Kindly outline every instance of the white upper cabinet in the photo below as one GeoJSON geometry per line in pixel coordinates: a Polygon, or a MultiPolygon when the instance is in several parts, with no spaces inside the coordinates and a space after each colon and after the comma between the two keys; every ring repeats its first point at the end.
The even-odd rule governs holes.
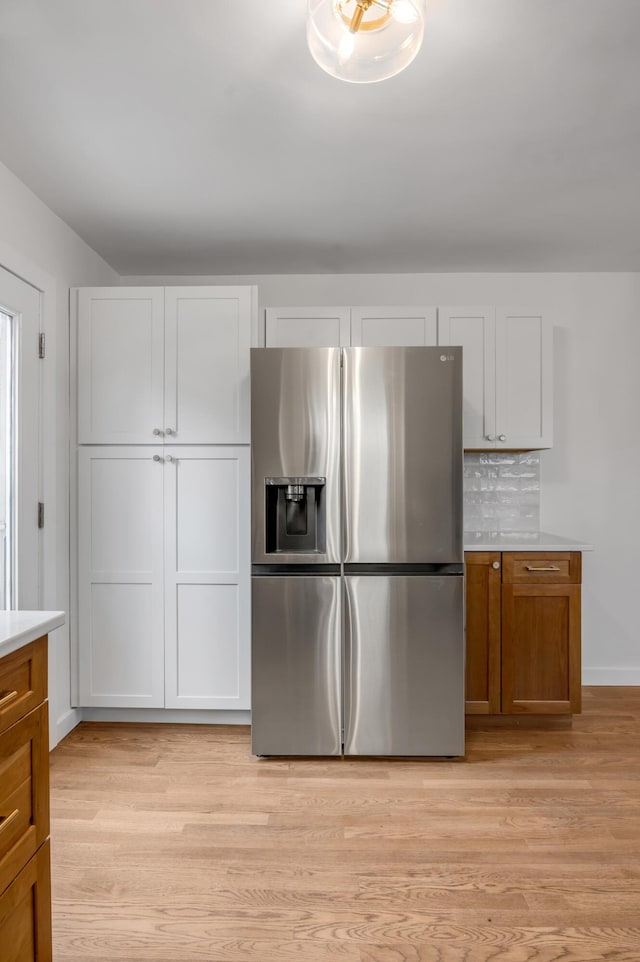
{"type": "Polygon", "coordinates": [[[437,310],[433,307],[410,307],[351,307],[267,308],[265,315],[265,347],[425,346],[437,345],[437,310]]]}
{"type": "Polygon", "coordinates": [[[78,440],[80,444],[221,443],[249,443],[249,352],[253,314],[255,310],[255,287],[230,287],[130,288],[85,288],[78,291],[78,440]]]}
{"type": "Polygon", "coordinates": [[[492,448],[496,446],[495,359],[495,307],[440,307],[438,311],[438,341],[440,345],[463,346],[463,423],[464,447],[468,449],[492,448]]]}
{"type": "Polygon", "coordinates": [[[552,422],[553,400],[552,345],[552,329],[547,320],[539,313],[529,311],[496,309],[496,419],[497,447],[534,449],[549,448],[553,444],[552,422]]]}
{"type": "Polygon", "coordinates": [[[79,443],[157,443],[161,438],[160,434],[154,435],[154,429],[161,433],[163,422],[164,335],[164,292],[162,288],[83,288],[78,291],[78,437],[79,443]]]}
{"type": "Polygon", "coordinates": [[[265,347],[317,347],[350,346],[350,309],[346,307],[318,307],[316,308],[267,308],[265,315],[265,347]]]}
{"type": "Polygon", "coordinates": [[[250,287],[179,287],[165,289],[165,380],[164,427],[166,443],[236,443],[249,442],[250,383],[249,376],[250,321],[252,304],[250,287]]]}
{"type": "Polygon", "coordinates": [[[552,446],[552,330],[548,321],[539,312],[497,309],[493,307],[443,307],[438,310],[439,344],[444,345],[459,345],[463,346],[464,444],[465,449],[540,449],[552,446]]]}
{"type": "Polygon", "coordinates": [[[435,346],[437,342],[437,311],[435,307],[418,307],[411,306],[394,308],[366,307],[351,308],[351,346],[379,347],[396,346],[435,346]]]}

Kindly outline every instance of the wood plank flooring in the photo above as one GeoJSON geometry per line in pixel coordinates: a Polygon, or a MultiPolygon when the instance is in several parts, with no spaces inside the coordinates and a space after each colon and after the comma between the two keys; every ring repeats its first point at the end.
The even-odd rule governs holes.
{"type": "Polygon", "coordinates": [[[54,962],[514,962],[640,962],[640,689],[584,689],[584,714],[574,719],[572,728],[493,728],[476,717],[465,761],[347,760],[258,760],[251,757],[248,727],[226,727],[81,724],[52,753],[52,864],[54,962]]]}

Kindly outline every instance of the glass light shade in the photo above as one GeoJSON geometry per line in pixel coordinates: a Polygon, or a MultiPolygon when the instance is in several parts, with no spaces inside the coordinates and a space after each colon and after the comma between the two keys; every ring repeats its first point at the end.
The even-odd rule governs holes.
{"type": "Polygon", "coordinates": [[[355,83],[369,83],[381,81],[397,74],[411,63],[420,49],[424,34],[425,0],[308,0],[307,40],[311,54],[321,68],[336,78],[355,83]]]}

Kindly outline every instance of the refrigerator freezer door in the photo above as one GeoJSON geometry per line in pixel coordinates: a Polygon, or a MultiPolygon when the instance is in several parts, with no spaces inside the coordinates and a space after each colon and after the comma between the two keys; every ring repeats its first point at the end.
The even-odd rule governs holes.
{"type": "Polygon", "coordinates": [[[251,350],[252,527],[252,562],[288,564],[333,563],[340,561],[340,348],[296,349],[261,348],[251,350]],[[323,551],[288,553],[286,549],[268,553],[266,541],[266,478],[323,478],[322,499],[323,551]]]}
{"type": "Polygon", "coordinates": [[[345,652],[345,755],[443,755],[458,756],[464,754],[464,655],[463,632],[463,576],[390,576],[346,576],[345,652]]]}
{"type": "Polygon", "coordinates": [[[344,396],[343,424],[344,476],[344,561],[370,563],[454,563],[463,561],[462,475],[462,348],[416,347],[412,348],[353,348],[344,350],[343,390],[344,396]]]}
{"type": "Polygon", "coordinates": [[[340,615],[340,578],[328,576],[283,576],[254,576],[252,580],[252,752],[259,755],[340,755],[342,746],[340,615]]]}

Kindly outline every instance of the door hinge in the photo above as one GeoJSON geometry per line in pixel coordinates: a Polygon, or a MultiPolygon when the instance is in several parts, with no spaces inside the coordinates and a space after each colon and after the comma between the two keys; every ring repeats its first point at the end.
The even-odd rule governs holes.
{"type": "Polygon", "coordinates": [[[38,357],[41,359],[45,358],[45,334],[40,332],[39,336],[38,357]]]}
{"type": "Polygon", "coordinates": [[[44,516],[45,506],[43,502],[38,502],[38,528],[40,529],[44,528],[44,516]]]}

